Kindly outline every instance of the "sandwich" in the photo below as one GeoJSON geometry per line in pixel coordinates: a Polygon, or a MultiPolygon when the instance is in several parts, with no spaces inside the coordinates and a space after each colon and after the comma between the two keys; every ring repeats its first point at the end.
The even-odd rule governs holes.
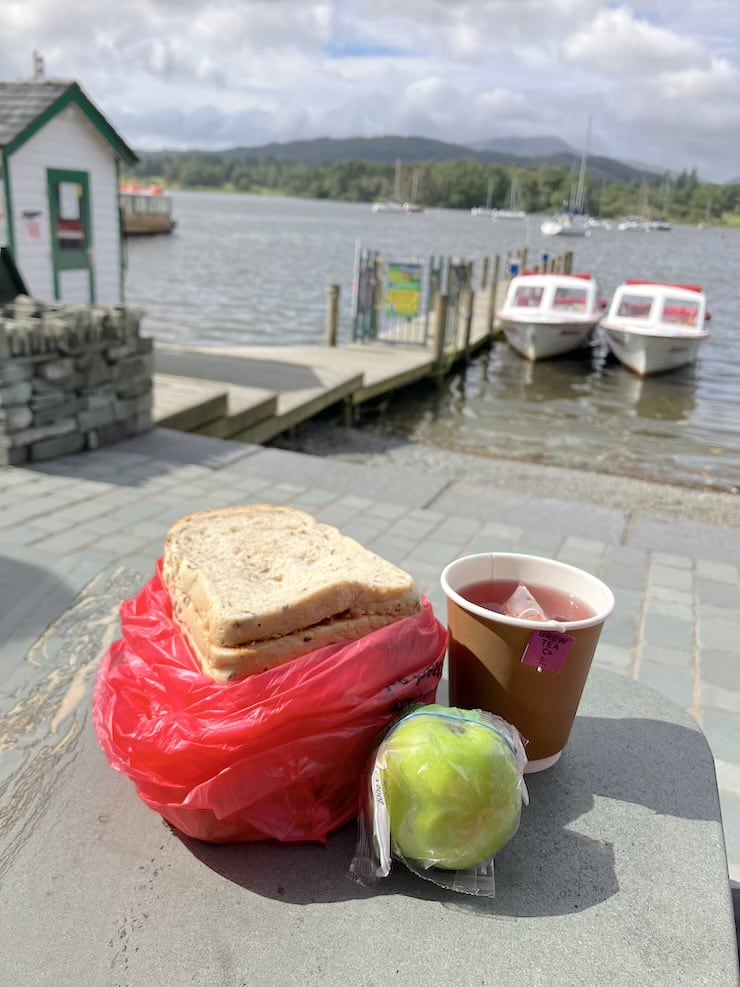
{"type": "Polygon", "coordinates": [[[220,682],[236,680],[280,665],[326,645],[349,642],[420,610],[422,604],[413,577],[329,525],[320,523],[305,512],[287,507],[257,504],[199,512],[176,521],[167,534],[162,561],[162,577],[172,602],[173,616],[205,674],[220,682]]]}

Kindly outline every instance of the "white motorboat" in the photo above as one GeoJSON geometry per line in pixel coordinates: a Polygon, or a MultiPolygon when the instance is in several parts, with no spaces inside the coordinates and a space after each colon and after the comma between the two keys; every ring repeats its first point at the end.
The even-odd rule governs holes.
{"type": "Polygon", "coordinates": [[[588,274],[565,275],[567,274],[526,272],[512,278],[503,304],[496,314],[508,343],[519,353],[531,361],[557,356],[587,345],[594,329],[600,321],[606,302],[599,297],[597,282],[588,274]]]}
{"type": "Polygon", "coordinates": [[[673,370],[694,362],[701,344],[709,335],[704,323],[710,319],[704,292],[700,286],[652,282],[632,279],[625,282],[617,288],[607,314],[600,320],[600,326],[610,350],[620,362],[641,377],[673,370]]]}

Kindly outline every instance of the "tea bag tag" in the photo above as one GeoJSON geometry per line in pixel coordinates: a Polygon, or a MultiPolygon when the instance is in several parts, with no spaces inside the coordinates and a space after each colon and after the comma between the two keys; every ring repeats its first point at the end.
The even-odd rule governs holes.
{"type": "Polygon", "coordinates": [[[533,633],[522,656],[521,662],[534,667],[539,671],[545,671],[557,674],[562,670],[567,656],[574,642],[574,637],[566,633],[542,629],[533,633]]]}

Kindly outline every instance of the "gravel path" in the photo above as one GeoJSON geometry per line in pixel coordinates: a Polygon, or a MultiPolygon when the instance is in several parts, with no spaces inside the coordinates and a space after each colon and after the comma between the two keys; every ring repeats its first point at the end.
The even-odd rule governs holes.
{"type": "Polygon", "coordinates": [[[413,471],[443,473],[456,480],[466,473],[472,483],[531,493],[533,489],[557,491],[560,499],[567,490],[568,499],[629,510],[668,519],[672,518],[740,528],[740,498],[737,494],[686,486],[681,486],[601,473],[485,456],[414,442],[403,436],[376,427],[348,428],[315,421],[297,428],[294,435],[276,440],[273,445],[318,456],[325,456],[358,463],[392,465],[413,471]]]}

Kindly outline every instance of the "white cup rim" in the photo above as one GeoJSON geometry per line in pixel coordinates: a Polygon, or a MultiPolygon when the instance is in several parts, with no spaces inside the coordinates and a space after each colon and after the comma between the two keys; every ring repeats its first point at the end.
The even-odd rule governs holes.
{"type": "MultiPolygon", "coordinates": [[[[459,557],[448,564],[443,570],[440,577],[441,586],[447,598],[457,604],[460,608],[485,619],[516,627],[532,630],[539,629],[551,629],[563,631],[577,630],[602,624],[613,610],[615,602],[611,589],[601,580],[587,571],[565,562],[551,558],[520,553],[502,552],[486,552],[459,557]],[[556,568],[565,573],[570,572],[579,582],[587,584],[603,601],[601,606],[594,606],[591,601],[586,601],[596,612],[593,616],[571,621],[555,621],[551,620],[539,622],[511,616],[487,609],[464,598],[450,583],[450,578],[456,569],[464,565],[475,564],[476,560],[496,559],[513,560],[543,564],[547,567],[556,568]]],[[[472,578],[468,582],[479,581],[472,578]]]]}

